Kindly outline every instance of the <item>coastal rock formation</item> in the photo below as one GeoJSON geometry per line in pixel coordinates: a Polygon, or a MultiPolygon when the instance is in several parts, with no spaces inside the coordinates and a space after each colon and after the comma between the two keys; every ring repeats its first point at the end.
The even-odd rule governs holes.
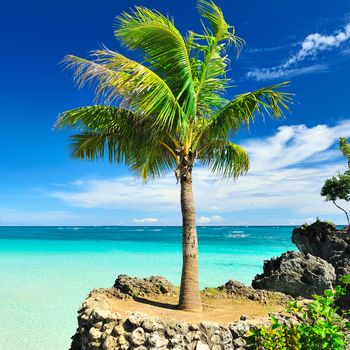
{"type": "Polygon", "coordinates": [[[157,276],[152,276],[148,278],[141,278],[131,277],[127,275],[119,275],[116,280],[113,287],[119,291],[123,294],[130,296],[135,296],[142,297],[155,295],[158,296],[169,296],[177,293],[177,288],[173,285],[167,280],[163,277],[157,276]]]}
{"type": "Polygon", "coordinates": [[[291,295],[295,297],[300,296],[307,298],[311,298],[313,294],[323,294],[323,291],[332,287],[336,279],[335,270],[331,264],[321,258],[313,256],[309,254],[293,251],[288,251],[279,257],[264,261],[264,270],[263,274],[257,275],[252,283],[253,288],[264,289],[272,291],[277,291],[291,295]]]}
{"type": "Polygon", "coordinates": [[[303,225],[293,230],[292,241],[301,252],[308,253],[314,256],[319,257],[327,261],[333,265],[338,279],[345,274],[350,273],[350,233],[346,230],[338,230],[333,224],[321,221],[317,221],[310,225],[303,225]]]}
{"type": "MultiPolygon", "coordinates": [[[[123,316],[119,313],[111,312],[110,307],[103,297],[105,293],[111,293],[106,289],[96,289],[91,292],[78,312],[78,327],[72,343],[71,350],[164,350],[168,349],[181,350],[208,350],[212,349],[243,350],[248,349],[247,342],[247,330],[265,325],[269,327],[270,323],[267,319],[238,321],[225,325],[213,322],[202,322],[197,324],[189,323],[168,318],[153,317],[137,312],[133,312],[123,316]]],[[[289,315],[278,314],[279,320],[285,323],[296,323],[296,319],[289,315]]]]}
{"type": "MultiPolygon", "coordinates": [[[[277,305],[286,305],[293,299],[291,296],[278,292],[274,292],[265,290],[257,289],[247,286],[240,282],[235,280],[229,280],[227,283],[214,289],[220,297],[223,293],[226,298],[244,299],[256,301],[266,304],[267,303],[273,303],[277,305]]],[[[206,296],[213,296],[212,289],[206,288],[208,289],[204,289],[203,294],[206,296]]],[[[214,292],[214,296],[216,295],[214,292]]]]}

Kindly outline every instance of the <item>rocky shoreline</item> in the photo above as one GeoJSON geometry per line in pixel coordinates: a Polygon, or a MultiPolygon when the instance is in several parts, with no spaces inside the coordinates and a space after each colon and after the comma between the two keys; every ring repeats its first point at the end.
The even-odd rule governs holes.
{"type": "Polygon", "coordinates": [[[345,229],[338,230],[334,224],[317,220],[316,222],[310,225],[303,225],[293,230],[292,237],[292,241],[300,251],[291,251],[284,253],[279,257],[264,261],[263,273],[255,277],[252,283],[254,288],[287,293],[293,296],[302,296],[306,298],[311,298],[313,294],[322,294],[324,290],[334,287],[342,276],[350,273],[350,233],[345,229]]]}

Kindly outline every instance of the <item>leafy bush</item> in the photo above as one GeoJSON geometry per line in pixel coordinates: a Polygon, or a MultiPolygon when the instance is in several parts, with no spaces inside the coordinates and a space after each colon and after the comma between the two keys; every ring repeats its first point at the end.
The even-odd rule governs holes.
{"type": "Polygon", "coordinates": [[[329,221],[326,221],[327,224],[331,226],[335,231],[337,227],[336,228],[336,224],[331,221],[327,220],[329,221]]]}
{"type": "MultiPolygon", "coordinates": [[[[249,338],[249,349],[260,350],[319,350],[323,349],[330,350],[345,350],[345,332],[350,329],[350,323],[344,318],[337,314],[338,309],[335,305],[335,301],[337,297],[345,294],[345,288],[338,286],[333,290],[326,290],[323,296],[315,295],[313,301],[305,305],[301,305],[295,301],[290,304],[287,311],[298,318],[298,324],[283,324],[273,317],[271,319],[272,327],[264,327],[250,331],[249,338]]],[[[350,276],[346,276],[343,280],[343,283],[350,283],[350,276]]]]}

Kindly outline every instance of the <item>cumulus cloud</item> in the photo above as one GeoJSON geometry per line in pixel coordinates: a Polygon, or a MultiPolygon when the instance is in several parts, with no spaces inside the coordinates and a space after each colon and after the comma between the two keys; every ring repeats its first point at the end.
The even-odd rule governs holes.
{"type": "Polygon", "coordinates": [[[197,219],[197,220],[199,224],[206,224],[210,222],[210,218],[205,216],[202,216],[197,219]]]}
{"type": "Polygon", "coordinates": [[[315,222],[316,218],[312,217],[308,218],[307,217],[304,221],[306,222],[304,223],[310,224],[314,222],[315,222]]]}
{"type": "Polygon", "coordinates": [[[214,215],[209,217],[207,216],[200,216],[197,220],[198,223],[201,224],[209,224],[218,223],[222,221],[224,219],[220,216],[218,215],[214,215]]]}
{"type": "Polygon", "coordinates": [[[330,35],[325,35],[318,33],[308,34],[305,39],[301,42],[299,50],[285,61],[285,62],[277,66],[266,68],[255,69],[247,73],[247,78],[253,78],[257,80],[269,80],[289,76],[289,77],[297,75],[322,71],[326,71],[329,67],[325,64],[312,64],[308,63],[305,67],[305,61],[308,60],[315,61],[321,52],[328,51],[337,48],[350,39],[350,23],[345,25],[343,29],[330,35]]]}
{"type": "MultiPolygon", "coordinates": [[[[344,120],[333,126],[321,125],[310,127],[303,125],[280,126],[274,136],[251,139],[242,143],[250,155],[251,167],[249,173],[235,181],[220,181],[213,177],[207,169],[197,167],[194,172],[194,191],[199,224],[205,224],[219,222],[223,220],[217,213],[225,216],[225,223],[232,223],[231,217],[236,213],[255,213],[249,218],[249,223],[268,223],[269,219],[273,220],[276,211],[284,210],[289,216],[280,221],[286,224],[295,221],[291,214],[303,221],[307,217],[314,217],[322,215],[338,215],[337,210],[319,196],[324,179],[343,169],[346,163],[335,146],[340,136],[350,137],[350,120],[344,120]],[[270,218],[257,220],[256,214],[269,210],[270,218]]],[[[72,206],[87,208],[99,208],[119,210],[131,210],[139,212],[156,214],[163,218],[168,215],[179,219],[165,223],[180,224],[179,205],[179,188],[173,174],[146,185],[139,180],[130,176],[99,180],[80,180],[67,189],[51,192],[50,196],[61,200],[72,206]]],[[[154,220],[153,216],[145,214],[145,218],[154,220]]]]}
{"type": "Polygon", "coordinates": [[[138,223],[143,223],[150,224],[157,223],[160,221],[156,218],[143,218],[141,219],[134,219],[133,222],[138,223]]]}
{"type": "Polygon", "coordinates": [[[319,52],[331,49],[335,47],[339,47],[342,43],[350,39],[350,23],[345,26],[343,30],[339,32],[332,35],[324,35],[317,33],[312,34],[308,35],[302,43],[301,48],[296,54],[289,58],[283,66],[287,67],[310,56],[316,56],[319,52]]]}

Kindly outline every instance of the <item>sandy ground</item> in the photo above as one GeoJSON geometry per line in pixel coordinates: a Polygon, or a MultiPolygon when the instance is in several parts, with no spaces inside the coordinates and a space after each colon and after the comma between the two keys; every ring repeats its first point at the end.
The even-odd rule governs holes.
{"type": "Polygon", "coordinates": [[[177,297],[167,297],[169,298],[154,299],[150,298],[144,299],[140,298],[137,300],[122,300],[112,299],[106,300],[110,307],[111,311],[119,313],[126,316],[128,313],[137,311],[152,316],[170,318],[184,321],[192,323],[198,323],[204,321],[211,321],[223,324],[228,324],[240,319],[240,315],[245,315],[251,318],[265,316],[270,312],[275,312],[284,310],[283,306],[270,304],[264,305],[256,301],[252,301],[243,299],[211,298],[202,298],[203,308],[203,312],[187,312],[176,309],[177,297]]]}

